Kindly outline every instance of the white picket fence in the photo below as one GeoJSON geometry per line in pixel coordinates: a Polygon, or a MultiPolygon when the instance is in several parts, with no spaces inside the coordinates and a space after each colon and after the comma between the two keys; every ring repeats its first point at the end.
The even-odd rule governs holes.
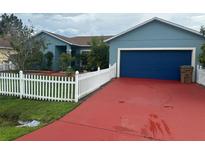
{"type": "Polygon", "coordinates": [[[204,70],[201,66],[197,66],[197,83],[198,83],[205,86],[205,68],[204,70]]]}
{"type": "Polygon", "coordinates": [[[0,71],[14,70],[15,69],[15,65],[11,63],[2,63],[4,64],[0,64],[0,71]]]}
{"type": "Polygon", "coordinates": [[[106,69],[100,70],[98,67],[98,71],[83,74],[81,75],[80,73],[79,77],[78,82],[79,80],[78,93],[78,97],[81,98],[87,95],[106,83],[111,80],[111,79],[116,77],[116,64],[115,64],[106,69]]]}
{"type": "Polygon", "coordinates": [[[77,70],[74,77],[52,76],[48,76],[29,74],[25,74],[21,71],[18,73],[0,73],[0,94],[3,95],[16,96],[22,98],[57,101],[73,101],[78,102],[79,99],[87,95],[109,81],[116,76],[116,64],[106,69],[100,70],[93,72],[83,74],[79,74],[77,70]]]}

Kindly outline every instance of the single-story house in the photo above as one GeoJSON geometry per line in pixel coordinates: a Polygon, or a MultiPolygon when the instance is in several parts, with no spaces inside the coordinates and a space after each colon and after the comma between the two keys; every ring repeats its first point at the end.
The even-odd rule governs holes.
{"type": "Polygon", "coordinates": [[[9,41],[7,40],[9,39],[4,38],[0,38],[0,64],[5,63],[3,62],[8,62],[9,55],[13,53],[13,50],[11,46],[9,41]]]}
{"type": "MultiPolygon", "coordinates": [[[[102,37],[104,40],[109,38],[113,36],[86,36],[68,37],[64,36],[46,31],[42,31],[35,35],[35,37],[38,37],[44,40],[45,44],[48,47],[42,52],[45,54],[48,52],[52,52],[53,54],[53,64],[52,69],[55,70],[59,70],[59,58],[62,53],[68,53],[72,55],[73,56],[77,55],[83,52],[87,52],[90,51],[90,43],[92,38],[97,37],[102,37]]],[[[80,64],[75,64],[78,65],[80,64]]]]}
{"type": "Polygon", "coordinates": [[[198,56],[201,51],[201,47],[205,42],[205,37],[200,34],[199,32],[189,28],[155,17],[147,21],[125,31],[108,39],[104,40],[109,44],[109,61],[111,65],[115,63],[117,64],[117,77],[122,77],[153,78],[160,79],[179,80],[180,76],[180,69],[179,69],[181,65],[192,65],[195,69],[194,68],[193,78],[195,78],[196,70],[196,66],[198,63],[198,56]]]}

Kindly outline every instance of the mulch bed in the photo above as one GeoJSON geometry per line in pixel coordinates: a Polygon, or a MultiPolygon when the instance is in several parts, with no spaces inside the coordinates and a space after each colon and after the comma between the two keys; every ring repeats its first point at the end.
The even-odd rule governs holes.
{"type": "Polygon", "coordinates": [[[55,76],[68,76],[65,72],[59,71],[41,71],[29,70],[24,72],[25,74],[29,74],[40,75],[55,76]]]}

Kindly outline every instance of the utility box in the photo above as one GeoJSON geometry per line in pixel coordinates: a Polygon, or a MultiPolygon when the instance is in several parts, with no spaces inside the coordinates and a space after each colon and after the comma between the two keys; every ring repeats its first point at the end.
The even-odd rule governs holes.
{"type": "Polygon", "coordinates": [[[181,83],[192,83],[193,68],[193,67],[188,65],[184,65],[180,67],[180,79],[181,83]]]}

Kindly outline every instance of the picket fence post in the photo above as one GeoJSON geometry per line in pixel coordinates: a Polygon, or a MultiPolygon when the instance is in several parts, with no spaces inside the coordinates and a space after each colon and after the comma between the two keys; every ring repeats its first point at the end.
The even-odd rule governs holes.
{"type": "Polygon", "coordinates": [[[9,65],[8,69],[11,70],[12,70],[12,63],[13,62],[9,61],[9,65]]]}
{"type": "Polygon", "coordinates": [[[20,85],[20,99],[22,99],[24,94],[24,76],[23,71],[19,71],[20,85]]]}
{"type": "Polygon", "coordinates": [[[112,70],[111,72],[112,68],[111,70],[111,64],[109,64],[109,80],[113,79],[112,78],[112,70]]]}
{"type": "Polygon", "coordinates": [[[75,73],[75,102],[78,102],[79,94],[79,73],[77,70],[75,73]]]}

